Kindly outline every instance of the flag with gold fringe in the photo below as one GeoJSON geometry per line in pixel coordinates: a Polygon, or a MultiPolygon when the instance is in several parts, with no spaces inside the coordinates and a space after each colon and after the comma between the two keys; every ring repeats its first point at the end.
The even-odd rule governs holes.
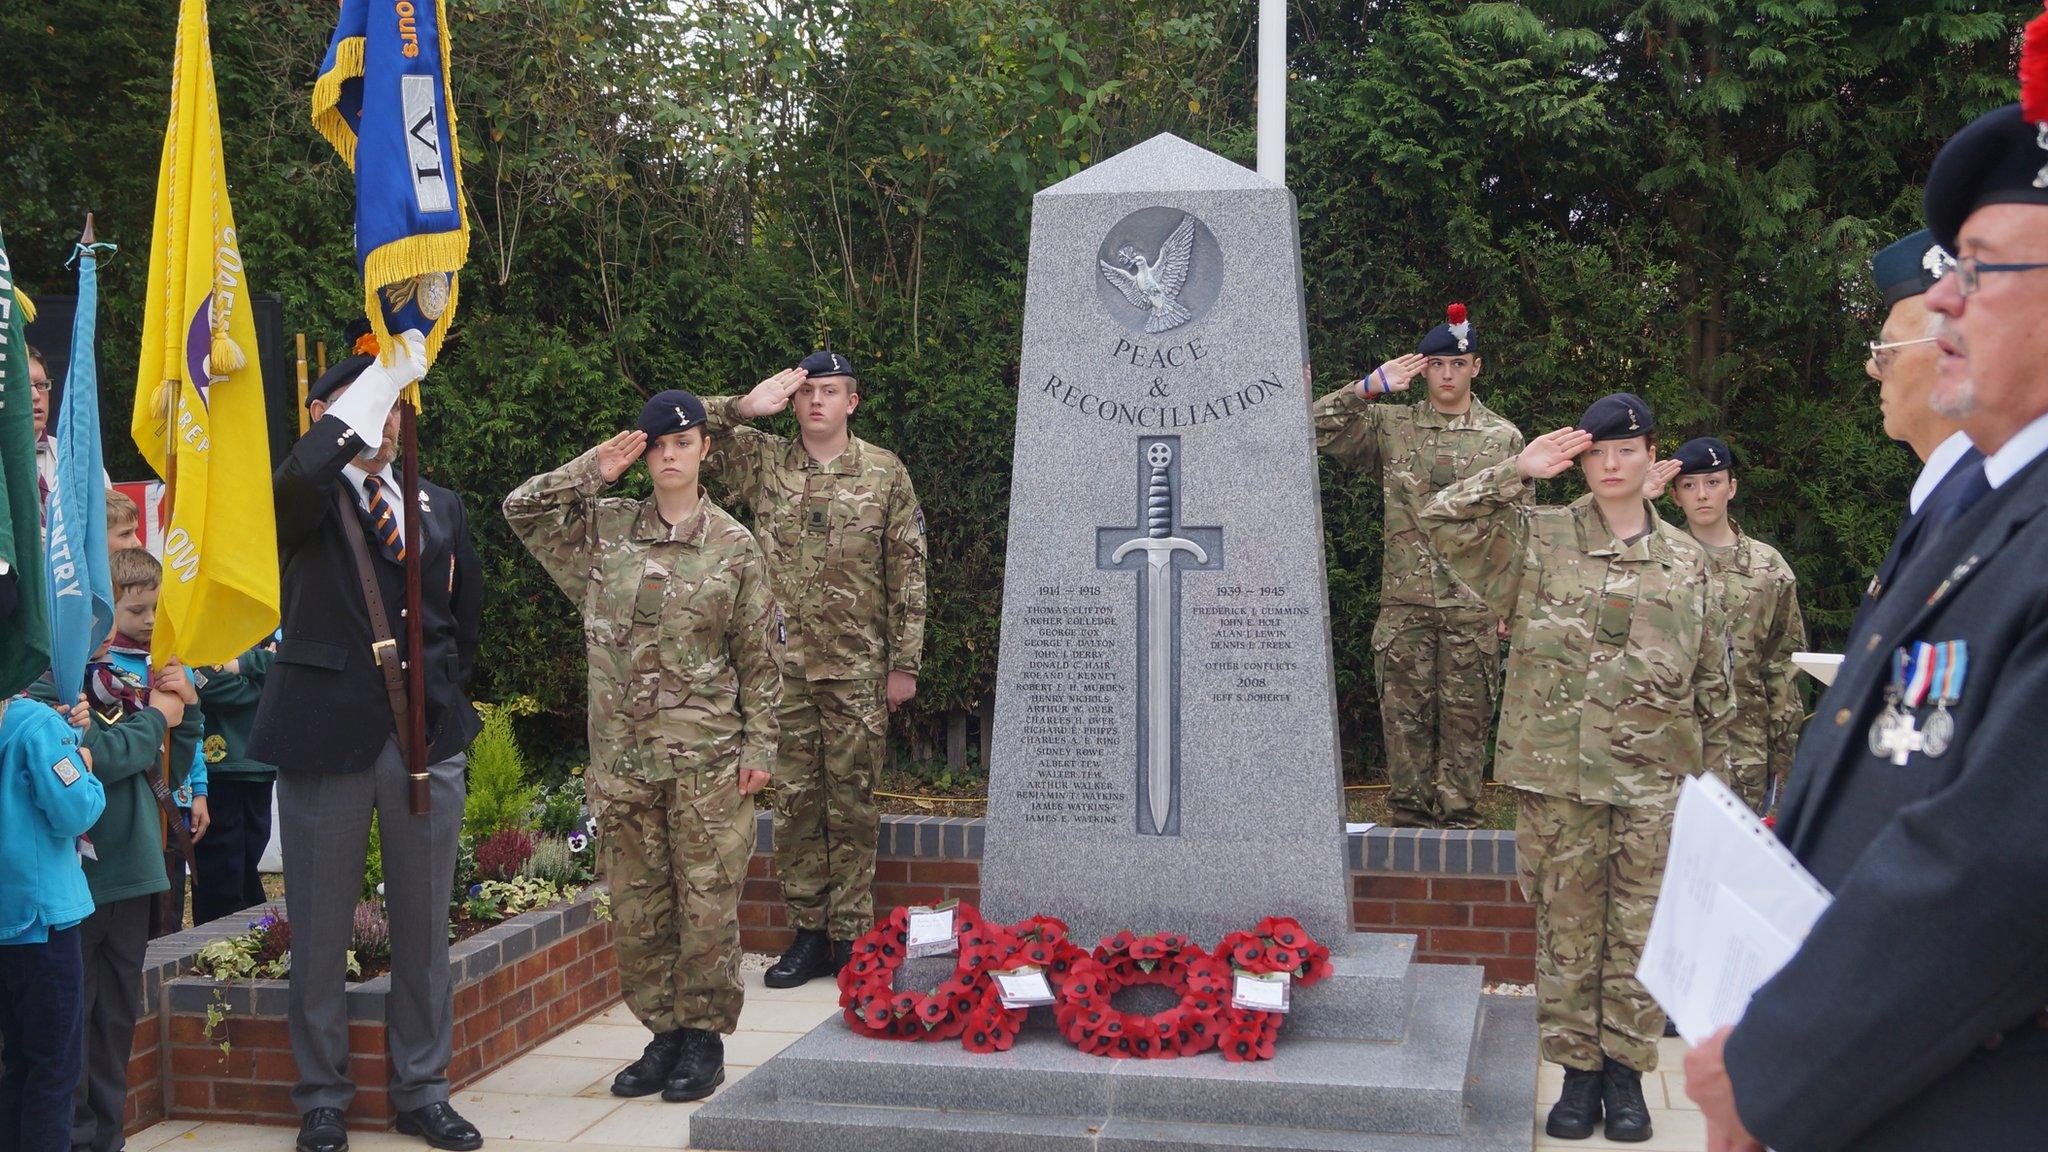
{"type": "Polygon", "coordinates": [[[312,122],[355,172],[357,196],[355,231],[358,265],[364,279],[365,313],[382,348],[394,348],[391,333],[415,329],[424,334],[427,366],[434,362],[452,324],[457,304],[457,273],[467,259],[468,235],[449,75],[449,39],[441,0],[340,0],[337,23],[316,79],[312,103],[312,122]]]}
{"type": "Polygon", "coordinates": [[[163,544],[164,573],[152,646],[153,664],[174,657],[190,665],[227,663],[277,628],[280,598],[267,424],[252,307],[227,186],[204,0],[181,0],[168,124],[161,156],[131,435],[148,464],[165,480],[170,513],[163,544]]]}

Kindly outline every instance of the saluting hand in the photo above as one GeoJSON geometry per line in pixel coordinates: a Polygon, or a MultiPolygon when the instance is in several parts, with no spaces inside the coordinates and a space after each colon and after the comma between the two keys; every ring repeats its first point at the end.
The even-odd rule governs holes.
{"type": "Polygon", "coordinates": [[[1667,459],[1653,463],[1646,474],[1642,487],[1642,494],[1645,499],[1653,502],[1663,495],[1668,486],[1679,474],[1682,467],[1681,462],[1675,459],[1667,459]]]}
{"type": "Polygon", "coordinates": [[[1594,443],[1591,434],[1576,428],[1566,427],[1540,436],[1529,442],[1516,459],[1517,472],[1526,480],[1551,478],[1568,469],[1577,457],[1585,452],[1594,443]]]}
{"type": "Polygon", "coordinates": [[[1363,394],[1370,395],[1405,392],[1409,387],[1413,379],[1422,372],[1426,364],[1426,358],[1419,354],[1411,353],[1384,363],[1372,373],[1358,383],[1363,394]]]}
{"type": "Polygon", "coordinates": [[[644,432],[635,429],[623,432],[597,446],[597,461],[604,483],[609,484],[616,482],[643,453],[647,445],[648,438],[644,432]]]}
{"type": "Polygon", "coordinates": [[[787,407],[793,394],[808,378],[808,373],[800,368],[789,368],[762,381],[736,404],[737,414],[743,419],[757,419],[779,413],[787,407]]]}

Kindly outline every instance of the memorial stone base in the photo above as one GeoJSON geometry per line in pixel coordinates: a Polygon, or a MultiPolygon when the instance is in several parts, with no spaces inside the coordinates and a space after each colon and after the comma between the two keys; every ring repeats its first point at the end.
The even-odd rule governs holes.
{"type": "MultiPolygon", "coordinates": [[[[699,1108],[691,1119],[691,1146],[747,1152],[1005,1152],[1136,1149],[1282,1149],[1320,1152],[1526,1151],[1532,1145],[1528,1103],[1534,1098],[1534,999],[1482,995],[1480,968],[1413,963],[1413,936],[1361,933],[1336,952],[1332,978],[1297,993],[1272,1061],[1230,1064],[1215,1052],[1172,1060],[1116,1060],[1084,1055],[1057,1034],[1048,1009],[1036,1009],[1011,1052],[969,1053],[957,1041],[918,1043],[858,1037],[835,1017],[699,1108]]],[[[943,977],[944,968],[906,966],[902,987],[930,986],[943,977]]],[[[1141,987],[1119,996],[1118,1007],[1144,1011],[1163,990],[1141,987]]]]}

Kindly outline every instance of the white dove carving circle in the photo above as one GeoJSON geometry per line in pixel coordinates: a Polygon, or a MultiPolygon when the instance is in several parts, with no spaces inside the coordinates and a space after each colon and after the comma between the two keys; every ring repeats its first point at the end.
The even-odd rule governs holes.
{"type": "Polygon", "coordinates": [[[1148,261],[1143,253],[1128,244],[1119,249],[1116,258],[1130,270],[1098,259],[1102,275],[1135,307],[1146,312],[1145,332],[1152,333],[1166,331],[1189,321],[1192,314],[1180,304],[1179,297],[1190,267],[1196,218],[1184,213],[1180,223],[1164,242],[1155,261],[1148,261]]]}

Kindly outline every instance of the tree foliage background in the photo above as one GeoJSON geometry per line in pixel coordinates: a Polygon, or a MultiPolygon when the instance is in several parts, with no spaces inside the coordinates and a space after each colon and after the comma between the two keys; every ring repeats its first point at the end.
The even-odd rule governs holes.
{"type": "MultiPolygon", "coordinates": [[[[482,694],[536,696],[557,749],[580,741],[583,662],[574,614],[493,514],[508,489],[625,424],[657,389],[736,392],[828,340],[863,365],[867,393],[856,431],[904,456],[925,500],[933,559],[926,678],[898,733],[924,748],[949,710],[980,707],[993,690],[1026,243],[1032,191],[1162,130],[1251,163],[1253,5],[1214,0],[449,0],[472,245],[456,336],[434,372],[423,436],[431,469],[469,501],[491,584],[482,694]]],[[[1874,249],[1918,225],[1918,183],[1942,140],[1978,112],[2014,98],[2017,35],[2030,7],[1941,0],[1542,0],[1532,3],[1297,0],[1291,7],[1289,181],[1299,200],[1317,387],[1327,390],[1408,349],[1451,299],[1470,302],[1486,355],[1482,395],[1531,435],[1568,423],[1597,394],[1635,390],[1657,407],[1666,439],[1723,434],[1743,457],[1738,519],[1793,561],[1817,645],[1836,643],[1890,535],[1917,463],[1883,436],[1861,346],[1882,322],[1865,263],[1874,249]]],[[[20,0],[0,7],[0,202],[16,273],[31,292],[69,293],[63,261],[87,209],[125,252],[103,275],[102,369],[108,412],[130,403],[176,0],[20,0]]],[[[288,329],[334,340],[358,296],[350,245],[351,179],[305,116],[332,6],[282,0],[211,4],[231,185],[253,288],[283,295],[288,329]]],[[[1349,759],[1376,762],[1380,748],[1368,637],[1377,606],[1378,492],[1329,467],[1323,474],[1340,705],[1349,759]]],[[[109,436],[112,471],[140,476],[141,464],[109,436]]]]}

